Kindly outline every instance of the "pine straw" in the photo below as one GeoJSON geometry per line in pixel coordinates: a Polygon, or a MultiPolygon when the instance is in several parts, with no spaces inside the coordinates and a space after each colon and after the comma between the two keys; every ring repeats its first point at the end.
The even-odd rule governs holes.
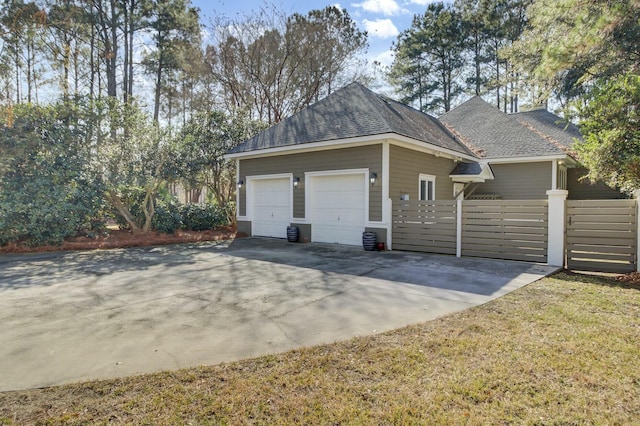
{"type": "Polygon", "coordinates": [[[75,250],[107,249],[165,245],[232,239],[236,237],[235,227],[227,226],[212,230],[192,231],[178,230],[172,234],[168,234],[155,231],[151,231],[144,233],[135,233],[125,230],[110,230],[107,235],[95,237],[81,236],[68,239],[64,241],[59,245],[50,245],[33,247],[24,242],[10,243],[0,247],[0,253],[30,253],[75,250]]]}
{"type": "Polygon", "coordinates": [[[0,423],[17,424],[367,424],[634,424],[640,417],[640,286],[608,278],[562,273],[537,282],[493,302],[457,314],[378,335],[222,365],[127,378],[0,394],[0,423]]]}

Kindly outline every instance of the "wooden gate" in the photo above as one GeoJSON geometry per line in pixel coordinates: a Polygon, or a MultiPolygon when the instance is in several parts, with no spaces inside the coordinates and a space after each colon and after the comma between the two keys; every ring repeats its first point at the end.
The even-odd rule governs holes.
{"type": "Polygon", "coordinates": [[[392,239],[393,249],[456,255],[456,201],[450,200],[414,201],[394,201],[393,208],[393,225],[392,229],[393,235],[392,239]]]}
{"type": "Polygon", "coordinates": [[[636,271],[637,219],[636,200],[567,200],[566,245],[566,260],[568,269],[623,273],[636,271]]]}
{"type": "Polygon", "coordinates": [[[548,223],[548,200],[464,200],[462,214],[462,256],[469,256],[547,263],[548,223]]]}

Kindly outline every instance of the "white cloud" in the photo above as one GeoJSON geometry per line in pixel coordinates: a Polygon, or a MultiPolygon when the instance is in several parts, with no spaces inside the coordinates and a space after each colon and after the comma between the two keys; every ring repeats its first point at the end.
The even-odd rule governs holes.
{"type": "Polygon", "coordinates": [[[391,66],[395,58],[395,53],[391,50],[390,49],[377,54],[374,58],[373,56],[373,61],[379,63],[382,67],[386,67],[391,66]]]}
{"type": "Polygon", "coordinates": [[[365,11],[373,13],[380,13],[384,15],[389,16],[396,15],[405,12],[398,4],[395,0],[366,0],[361,3],[353,3],[352,6],[364,9],[365,11]]]}
{"type": "Polygon", "coordinates": [[[383,39],[395,37],[400,33],[397,28],[391,20],[392,19],[377,19],[373,21],[367,19],[363,19],[363,24],[366,30],[371,36],[383,39]]]}
{"type": "Polygon", "coordinates": [[[409,0],[409,3],[418,5],[422,6],[426,6],[435,1],[433,0],[409,0]]]}

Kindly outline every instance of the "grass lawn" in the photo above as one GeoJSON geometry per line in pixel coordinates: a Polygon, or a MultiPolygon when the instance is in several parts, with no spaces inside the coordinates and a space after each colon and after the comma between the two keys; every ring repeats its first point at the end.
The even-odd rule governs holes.
{"type": "Polygon", "coordinates": [[[432,321],[373,336],[227,364],[113,380],[92,382],[26,391],[0,393],[0,424],[109,424],[114,423],[159,424],[631,424],[640,422],[640,286],[598,277],[562,273],[537,282],[485,305],[432,321]]]}

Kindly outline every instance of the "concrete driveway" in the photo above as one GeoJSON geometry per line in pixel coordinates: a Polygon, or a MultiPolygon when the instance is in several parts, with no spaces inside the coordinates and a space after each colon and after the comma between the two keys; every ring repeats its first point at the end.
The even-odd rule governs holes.
{"type": "Polygon", "coordinates": [[[312,244],[291,244],[281,240],[248,238],[229,242],[135,249],[31,255],[0,256],[0,391],[40,387],[78,381],[125,376],[234,360],[375,333],[434,318],[484,303],[551,273],[555,268],[525,263],[399,252],[365,252],[361,248],[312,244]]]}

